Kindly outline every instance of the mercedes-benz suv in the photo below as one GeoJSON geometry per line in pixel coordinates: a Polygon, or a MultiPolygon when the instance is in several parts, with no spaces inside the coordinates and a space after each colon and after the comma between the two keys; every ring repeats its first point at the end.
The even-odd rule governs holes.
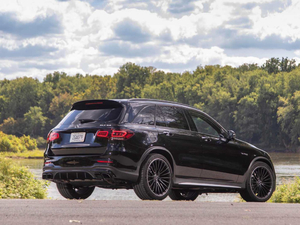
{"type": "Polygon", "coordinates": [[[48,133],[47,146],[44,156],[43,178],[56,183],[58,190],[63,197],[70,199],[86,199],[93,193],[95,187],[117,189],[123,188],[133,189],[139,198],[143,200],[162,200],[168,196],[174,200],[195,200],[199,194],[214,192],[239,192],[245,201],[267,201],[271,196],[275,188],[275,171],[269,155],[264,151],[236,138],[234,132],[223,127],[210,116],[198,109],[186,105],[173,102],[147,99],[119,99],[115,100],[92,100],[76,102],[68,113],[57,126],[48,133]]]}

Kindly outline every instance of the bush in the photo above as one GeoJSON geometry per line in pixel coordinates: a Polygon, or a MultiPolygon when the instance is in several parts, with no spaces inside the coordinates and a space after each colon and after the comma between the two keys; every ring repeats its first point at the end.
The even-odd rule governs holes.
{"type": "Polygon", "coordinates": [[[42,138],[44,137],[39,137],[36,139],[37,145],[37,147],[40,149],[45,149],[47,143],[46,139],[42,138]]]}
{"type": "Polygon", "coordinates": [[[31,139],[30,136],[23,135],[20,139],[21,143],[25,146],[27,150],[32,150],[37,149],[37,141],[35,139],[31,139]]]}
{"type": "Polygon", "coordinates": [[[10,140],[6,137],[0,137],[0,151],[5,152],[11,151],[12,147],[10,140]]]}
{"type": "Polygon", "coordinates": [[[25,146],[21,143],[20,139],[19,139],[12,135],[7,135],[0,137],[0,151],[7,152],[15,152],[15,153],[19,152],[23,152],[27,150],[25,146]]]}
{"type": "Polygon", "coordinates": [[[37,143],[35,139],[30,138],[30,136],[26,136],[24,135],[20,138],[17,137],[13,135],[8,135],[0,131],[0,152],[13,152],[17,153],[21,152],[25,152],[29,150],[33,150],[37,149],[37,143]]]}
{"type": "Polygon", "coordinates": [[[270,202],[285,203],[300,203],[300,178],[298,177],[296,177],[296,178],[293,182],[285,183],[281,185],[277,186],[276,190],[273,194],[271,200],[270,198],[270,202]]]}
{"type": "Polygon", "coordinates": [[[0,158],[0,199],[6,198],[31,199],[43,199],[47,197],[47,190],[48,182],[43,181],[35,179],[34,176],[27,168],[16,165],[10,159],[0,158]]]}

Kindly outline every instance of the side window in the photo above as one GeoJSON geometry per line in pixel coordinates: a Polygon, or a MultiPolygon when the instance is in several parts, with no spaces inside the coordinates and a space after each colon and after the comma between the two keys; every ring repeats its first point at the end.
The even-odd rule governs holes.
{"type": "Polygon", "coordinates": [[[123,120],[123,121],[131,123],[133,120],[141,110],[145,108],[147,105],[139,103],[131,103],[128,107],[128,109],[123,120]]]}
{"type": "Polygon", "coordinates": [[[198,131],[198,132],[215,136],[219,136],[218,132],[209,124],[201,118],[204,117],[199,114],[191,111],[189,111],[190,114],[192,119],[195,124],[198,131]]]}
{"type": "Polygon", "coordinates": [[[183,129],[189,130],[189,127],[184,114],[183,111],[178,108],[174,107],[173,107],[162,106],[157,108],[161,108],[161,111],[165,119],[165,121],[168,127],[183,129]]]}
{"type": "Polygon", "coordinates": [[[154,125],[155,110],[155,106],[151,106],[144,108],[136,117],[132,123],[138,124],[153,125],[154,125]]]}
{"type": "Polygon", "coordinates": [[[158,105],[156,113],[156,126],[161,126],[165,127],[167,126],[164,115],[163,114],[160,107],[158,105]]]}

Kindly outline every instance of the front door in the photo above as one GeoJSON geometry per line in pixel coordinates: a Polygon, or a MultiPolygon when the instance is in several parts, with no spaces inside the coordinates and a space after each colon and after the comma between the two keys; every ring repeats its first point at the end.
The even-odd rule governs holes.
{"type": "Polygon", "coordinates": [[[217,125],[212,122],[206,115],[195,111],[190,110],[189,113],[190,116],[197,129],[199,136],[199,142],[198,153],[200,158],[202,171],[200,176],[201,178],[213,181],[236,182],[238,177],[243,169],[243,161],[238,145],[236,145],[234,140],[227,143],[220,140],[220,130],[217,125]]]}

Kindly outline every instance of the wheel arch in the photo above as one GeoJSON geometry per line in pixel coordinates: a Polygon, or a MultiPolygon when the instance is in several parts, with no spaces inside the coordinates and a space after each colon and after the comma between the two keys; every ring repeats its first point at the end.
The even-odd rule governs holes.
{"type": "Polygon", "coordinates": [[[247,171],[249,171],[249,170],[251,167],[255,162],[263,162],[267,164],[274,172],[275,175],[275,169],[272,162],[268,159],[264,157],[257,157],[253,159],[249,166],[247,171]]]}
{"type": "Polygon", "coordinates": [[[140,174],[141,167],[143,164],[146,158],[149,154],[151,154],[155,153],[163,155],[169,162],[172,168],[173,175],[175,174],[176,166],[174,159],[170,151],[163,147],[157,146],[153,146],[145,151],[141,158],[137,167],[138,174],[139,172],[140,174]]]}
{"type": "Polygon", "coordinates": [[[274,167],[272,162],[268,158],[262,157],[257,157],[253,159],[249,165],[249,166],[246,172],[243,177],[243,188],[245,187],[247,178],[248,177],[250,172],[251,172],[250,169],[255,162],[263,162],[267,164],[272,170],[274,173],[274,178],[276,183],[276,175],[274,167]]]}

